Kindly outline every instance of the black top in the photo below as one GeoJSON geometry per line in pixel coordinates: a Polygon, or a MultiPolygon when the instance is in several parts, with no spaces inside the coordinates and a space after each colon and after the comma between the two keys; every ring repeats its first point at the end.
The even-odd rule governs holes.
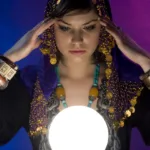
{"type": "Polygon", "coordinates": [[[30,105],[31,99],[25,87],[22,82],[21,82],[17,76],[15,76],[10,82],[8,87],[4,90],[0,91],[0,145],[6,144],[17,132],[21,127],[24,127],[28,132],[29,130],[29,121],[30,105]]]}
{"type": "MultiPolygon", "coordinates": [[[[26,88],[19,78],[17,77],[19,76],[15,76],[10,82],[8,87],[4,90],[0,92],[0,145],[6,144],[16,133],[21,127],[25,128],[28,133],[29,130],[29,122],[30,104],[31,100],[32,100],[26,88]]],[[[119,138],[121,142],[121,150],[129,150],[131,133],[131,129],[134,127],[137,127],[141,134],[146,145],[150,145],[150,92],[145,86],[143,91],[141,95],[135,108],[137,110],[136,111],[130,118],[126,120],[125,125],[124,127],[119,129],[118,134],[119,138]]]]}

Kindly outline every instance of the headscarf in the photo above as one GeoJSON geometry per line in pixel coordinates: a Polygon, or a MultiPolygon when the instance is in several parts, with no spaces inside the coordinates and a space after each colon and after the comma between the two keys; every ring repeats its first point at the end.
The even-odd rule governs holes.
{"type": "MultiPolygon", "coordinates": [[[[106,76],[104,80],[106,84],[106,88],[104,91],[105,98],[98,104],[98,108],[103,107],[108,115],[110,117],[112,125],[115,128],[124,127],[124,121],[135,111],[134,107],[136,104],[137,99],[140,94],[142,90],[142,84],[139,78],[143,70],[139,66],[135,64],[125,57],[114,43],[112,36],[107,33],[103,27],[102,29],[102,34],[100,38],[101,39],[100,48],[98,51],[103,57],[106,61],[108,67],[105,72],[106,76]],[[136,72],[133,71],[135,68],[136,72]],[[112,56],[112,61],[110,56],[112,56]]],[[[55,89],[57,84],[57,76],[55,72],[55,65],[51,65],[49,60],[50,58],[50,54],[56,52],[56,47],[55,43],[50,43],[54,40],[52,35],[55,31],[51,28],[50,28],[44,32],[43,37],[44,42],[41,47],[41,51],[45,54],[39,64],[37,68],[37,73],[33,75],[36,80],[35,84],[33,84],[33,79],[31,85],[31,80],[28,79],[28,73],[31,72],[30,69],[24,73],[22,73],[22,77],[23,77],[26,84],[30,88],[30,92],[33,97],[33,100],[31,104],[30,125],[30,135],[32,136],[36,135],[40,133],[46,134],[46,130],[48,122],[47,113],[46,109],[47,109],[48,100],[50,96],[55,89]]],[[[93,0],[94,7],[97,8],[97,12],[99,13],[99,9],[102,13],[102,16],[112,19],[110,11],[109,1],[105,0],[93,0]]],[[[45,17],[53,17],[54,12],[61,3],[65,3],[66,0],[49,0],[46,9],[45,13],[45,17]]]]}

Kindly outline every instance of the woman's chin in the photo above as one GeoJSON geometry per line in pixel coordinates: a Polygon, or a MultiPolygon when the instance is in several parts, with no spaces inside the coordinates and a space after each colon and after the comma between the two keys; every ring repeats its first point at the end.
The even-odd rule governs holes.
{"type": "Polygon", "coordinates": [[[84,59],[80,57],[76,57],[71,60],[71,61],[75,63],[80,63],[84,62],[84,59]]]}
{"type": "Polygon", "coordinates": [[[73,63],[81,63],[86,61],[91,58],[90,57],[89,55],[89,57],[86,55],[67,55],[66,58],[67,61],[68,59],[68,62],[73,63]]]}

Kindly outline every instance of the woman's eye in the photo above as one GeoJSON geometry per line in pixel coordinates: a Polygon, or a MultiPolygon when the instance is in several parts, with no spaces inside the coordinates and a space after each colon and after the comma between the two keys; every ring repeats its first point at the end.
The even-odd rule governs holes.
{"type": "Polygon", "coordinates": [[[95,25],[91,25],[91,26],[84,27],[84,29],[85,29],[89,31],[90,31],[96,28],[96,26],[95,25]]]}
{"type": "Polygon", "coordinates": [[[59,29],[63,31],[69,31],[70,28],[68,27],[59,25],[59,29]]]}

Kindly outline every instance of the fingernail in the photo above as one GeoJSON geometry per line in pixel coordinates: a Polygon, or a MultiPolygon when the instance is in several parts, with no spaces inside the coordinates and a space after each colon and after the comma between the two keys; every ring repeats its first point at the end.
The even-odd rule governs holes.
{"type": "Polygon", "coordinates": [[[48,21],[52,19],[49,17],[45,19],[44,18],[44,23],[48,22],[48,21]]]}

